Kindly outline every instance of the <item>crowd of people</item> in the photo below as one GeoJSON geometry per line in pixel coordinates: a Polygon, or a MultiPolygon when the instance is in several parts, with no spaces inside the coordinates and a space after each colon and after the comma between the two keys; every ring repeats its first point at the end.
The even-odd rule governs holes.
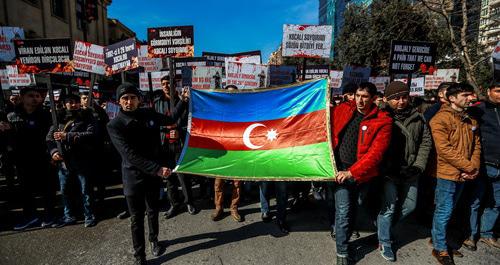
{"type": "MultiPolygon", "coordinates": [[[[272,185],[277,204],[276,225],[283,234],[288,234],[287,211],[290,196],[294,205],[312,194],[315,199],[326,199],[332,238],[336,241],[337,265],[350,264],[354,254],[349,247],[351,240],[359,236],[355,222],[367,201],[377,202],[377,211],[373,217],[377,230],[380,254],[388,261],[395,261],[398,236],[392,233],[394,226],[414,212],[422,224],[430,222],[432,254],[440,265],[454,264],[454,258],[464,254],[450,247],[448,233],[450,221],[459,205],[467,210],[460,218],[467,219],[469,228],[462,238],[462,246],[471,251],[477,250],[479,240],[485,246],[500,249],[494,232],[500,209],[500,95],[500,82],[494,82],[487,88],[485,100],[479,100],[474,88],[466,83],[444,82],[439,86],[435,99],[418,100],[410,96],[410,89],[404,82],[393,81],[381,95],[373,83],[348,84],[343,87],[342,98],[331,100],[330,128],[337,173],[333,181],[307,183],[303,182],[265,181],[258,182],[262,222],[272,221],[269,202],[272,185]]],[[[110,171],[110,153],[116,152],[121,157],[121,172],[127,209],[120,217],[130,217],[135,264],[146,264],[144,220],[146,214],[149,230],[148,239],[153,257],[161,255],[164,249],[158,241],[160,198],[166,193],[170,206],[165,213],[166,219],[175,217],[184,207],[193,215],[198,212],[192,190],[193,176],[172,172],[187,133],[189,90],[180,91],[171,100],[168,79],[162,79],[163,91],[148,105],[139,89],[131,83],[123,83],[117,88],[116,99],[122,110],[110,121],[102,108],[96,102],[90,102],[87,93],[61,95],[62,108],[57,110],[57,124],[52,123],[51,112],[42,105],[46,92],[36,87],[22,87],[18,97],[11,97],[5,113],[0,113],[0,152],[2,156],[2,172],[11,188],[15,181],[19,184],[24,217],[13,229],[20,231],[36,226],[58,228],[76,223],[75,201],[82,205],[85,227],[94,227],[99,219],[94,208],[95,202],[104,200],[105,188],[102,180],[110,171]],[[63,209],[62,217],[56,219],[56,184],[58,179],[63,209]],[[44,212],[38,213],[35,206],[37,194],[42,199],[44,212]]],[[[215,209],[210,217],[214,222],[224,218],[224,179],[199,179],[201,191],[211,190],[215,209]]],[[[245,189],[251,189],[252,183],[233,180],[229,215],[237,222],[244,220],[237,210],[245,189]]],[[[236,86],[228,86],[227,90],[237,90],[236,86]]]]}

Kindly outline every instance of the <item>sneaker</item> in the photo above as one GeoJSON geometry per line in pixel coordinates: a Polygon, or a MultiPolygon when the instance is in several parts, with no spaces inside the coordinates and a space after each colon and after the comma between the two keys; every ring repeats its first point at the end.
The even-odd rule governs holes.
{"type": "Polygon", "coordinates": [[[51,227],[54,223],[54,222],[53,218],[48,218],[44,220],[41,224],[41,228],[47,228],[51,227]]]}
{"type": "Polygon", "coordinates": [[[393,251],[391,246],[381,245],[379,245],[379,250],[381,255],[385,260],[393,262],[395,261],[395,255],[393,251]]]}
{"type": "Polygon", "coordinates": [[[16,231],[22,231],[31,227],[33,227],[40,222],[39,218],[35,217],[17,225],[13,228],[16,231]]]}
{"type": "Polygon", "coordinates": [[[265,212],[261,214],[261,218],[264,223],[267,223],[271,221],[272,219],[272,217],[271,217],[269,212],[265,212]]]}
{"type": "Polygon", "coordinates": [[[71,225],[76,224],[76,219],[72,217],[67,218],[65,217],[64,217],[60,219],[51,226],[53,228],[61,228],[67,225],[71,225]]]}
{"type": "Polygon", "coordinates": [[[90,218],[92,219],[86,219],[84,223],[84,227],[86,227],[87,228],[96,226],[97,222],[96,222],[95,218],[90,218]]]}
{"type": "Polygon", "coordinates": [[[337,255],[336,261],[336,265],[349,265],[349,260],[347,256],[341,256],[337,255]]]}
{"type": "Polygon", "coordinates": [[[440,265],[455,265],[454,261],[448,253],[447,251],[438,251],[434,249],[432,251],[432,256],[434,256],[440,265]]]}
{"type": "Polygon", "coordinates": [[[117,218],[121,220],[128,218],[130,215],[128,211],[124,211],[117,215],[117,218]]]}
{"type": "Polygon", "coordinates": [[[195,206],[191,204],[187,204],[187,210],[190,215],[195,215],[197,211],[196,207],[195,206]]]}

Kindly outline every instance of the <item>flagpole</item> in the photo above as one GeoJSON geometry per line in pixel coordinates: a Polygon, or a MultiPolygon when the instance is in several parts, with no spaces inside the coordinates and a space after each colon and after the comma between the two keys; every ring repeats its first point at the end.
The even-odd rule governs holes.
{"type": "MultiPolygon", "coordinates": [[[[50,103],[51,113],[52,123],[56,130],[59,130],[58,125],[57,115],[56,110],[57,112],[55,105],[55,99],[51,81],[51,76],[49,72],[47,75],[47,85],[50,103]]],[[[63,156],[62,146],[60,141],[56,141],[56,143],[57,149],[60,155],[63,156]]],[[[65,165],[64,161],[61,161],[61,165],[63,169],[66,169],[66,165],[65,165]]]]}

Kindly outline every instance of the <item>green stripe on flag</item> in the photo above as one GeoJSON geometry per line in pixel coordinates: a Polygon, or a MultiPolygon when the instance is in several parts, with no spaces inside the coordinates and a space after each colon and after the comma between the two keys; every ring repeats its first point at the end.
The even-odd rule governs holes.
{"type": "Polygon", "coordinates": [[[334,175],[333,163],[330,155],[329,146],[330,145],[326,142],[316,144],[269,150],[237,151],[215,150],[189,147],[186,151],[181,165],[177,168],[177,172],[187,173],[210,176],[231,177],[241,179],[251,179],[256,180],[260,179],[287,180],[313,180],[332,179],[334,175]]]}

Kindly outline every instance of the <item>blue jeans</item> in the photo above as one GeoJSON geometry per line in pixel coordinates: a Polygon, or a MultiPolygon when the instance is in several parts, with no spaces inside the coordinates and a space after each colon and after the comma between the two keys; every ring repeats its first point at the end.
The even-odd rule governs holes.
{"type": "MultiPolygon", "coordinates": [[[[286,217],[287,199],[287,182],[281,181],[272,182],[275,184],[276,197],[277,205],[277,219],[283,221],[284,221],[286,217]]],[[[268,189],[271,182],[266,181],[261,181],[263,182],[259,182],[259,191],[260,199],[261,213],[269,213],[269,198],[268,189]]]]}
{"type": "Polygon", "coordinates": [[[474,187],[473,196],[470,207],[471,211],[470,221],[471,237],[473,239],[477,239],[478,235],[483,238],[493,238],[494,236],[493,231],[495,224],[500,212],[500,169],[486,164],[486,176],[478,178],[473,183],[474,187]],[[479,228],[479,210],[482,202],[485,206],[484,211],[480,218],[480,231],[479,228]]]}
{"type": "Polygon", "coordinates": [[[64,208],[64,216],[66,220],[75,219],[73,214],[70,200],[71,196],[70,191],[67,189],[70,187],[70,183],[78,179],[79,183],[80,191],[82,195],[83,207],[84,212],[85,220],[92,220],[95,218],[91,207],[91,203],[92,201],[91,196],[92,188],[89,182],[89,177],[82,174],[78,174],[70,171],[66,169],[60,168],[58,174],[59,175],[60,189],[62,196],[62,200],[64,208]]]}
{"type": "Polygon", "coordinates": [[[406,217],[415,210],[417,198],[418,178],[407,181],[403,180],[399,181],[395,181],[386,177],[384,180],[384,188],[383,190],[384,194],[382,208],[379,213],[377,218],[378,238],[381,245],[387,246],[391,246],[391,229],[393,224],[406,217]],[[394,218],[395,214],[398,217],[394,218]]]}
{"type": "Polygon", "coordinates": [[[438,178],[437,181],[435,195],[435,210],[433,219],[432,236],[434,249],[438,251],[447,251],[446,236],[446,232],[449,220],[465,186],[465,182],[459,182],[438,178]]]}
{"type": "Polygon", "coordinates": [[[346,184],[328,183],[327,186],[329,211],[335,213],[329,215],[334,216],[335,220],[333,225],[336,233],[336,251],[339,256],[348,256],[348,242],[352,232],[352,228],[351,224],[353,219],[354,207],[357,205],[356,200],[362,200],[361,196],[358,196],[358,187],[353,183],[346,184]],[[333,205],[335,209],[332,209],[333,205]]]}

